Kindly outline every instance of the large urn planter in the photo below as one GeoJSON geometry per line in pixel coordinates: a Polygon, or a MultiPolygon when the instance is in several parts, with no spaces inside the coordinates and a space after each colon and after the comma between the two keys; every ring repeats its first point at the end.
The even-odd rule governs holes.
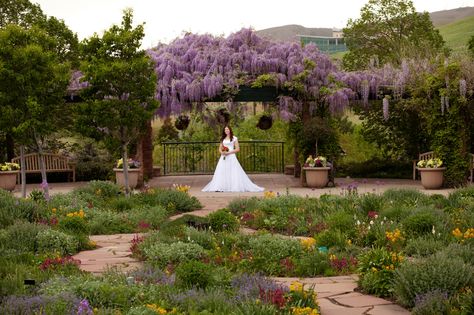
{"type": "Polygon", "coordinates": [[[417,168],[420,173],[421,181],[422,186],[426,189],[438,189],[442,187],[443,181],[444,171],[447,169],[444,167],[441,167],[437,168],[417,168]]]}
{"type": "Polygon", "coordinates": [[[16,170],[14,171],[0,171],[0,188],[8,191],[12,191],[15,189],[17,177],[19,172],[20,171],[16,170]]]}
{"type": "Polygon", "coordinates": [[[306,180],[308,187],[313,188],[323,188],[328,184],[329,178],[329,173],[330,167],[303,167],[304,172],[305,170],[306,176],[306,180]]]}
{"type": "MultiPolygon", "coordinates": [[[[138,183],[138,180],[140,169],[128,169],[129,188],[132,189],[136,188],[138,183]]],[[[114,168],[114,170],[116,177],[116,181],[117,185],[124,187],[125,187],[124,171],[120,168],[114,168]]]]}

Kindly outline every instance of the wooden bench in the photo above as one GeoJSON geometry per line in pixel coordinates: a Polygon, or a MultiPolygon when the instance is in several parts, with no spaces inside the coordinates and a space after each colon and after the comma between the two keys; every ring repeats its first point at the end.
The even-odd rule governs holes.
{"type": "MultiPolygon", "coordinates": [[[[44,156],[45,168],[47,173],[64,172],[71,173],[73,182],[75,182],[75,163],[71,161],[68,157],[60,155],[48,153],[44,153],[43,156],[44,156]]],[[[25,154],[25,169],[27,174],[36,173],[41,173],[39,157],[38,153],[25,154]]],[[[13,164],[14,163],[20,164],[20,157],[16,157],[12,159],[13,164]]],[[[20,182],[20,180],[17,181],[20,182]]]]}
{"type": "MultiPolygon", "coordinates": [[[[419,154],[419,156],[418,160],[414,160],[413,163],[413,180],[416,180],[416,168],[418,161],[423,160],[428,160],[434,158],[435,158],[434,151],[429,151],[431,152],[427,152],[419,154]]],[[[474,154],[470,153],[469,154],[469,162],[470,178],[469,178],[471,185],[473,181],[474,169],[474,154]]]]}

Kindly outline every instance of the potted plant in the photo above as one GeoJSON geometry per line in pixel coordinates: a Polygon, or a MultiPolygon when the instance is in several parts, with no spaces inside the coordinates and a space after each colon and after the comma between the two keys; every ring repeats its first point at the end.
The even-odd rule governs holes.
{"type": "Polygon", "coordinates": [[[5,190],[12,191],[13,191],[16,185],[16,182],[18,174],[20,169],[20,165],[16,163],[12,163],[6,162],[7,163],[0,164],[0,188],[5,190]]]}
{"type": "Polygon", "coordinates": [[[273,120],[271,115],[265,114],[260,117],[258,123],[257,122],[257,127],[262,130],[267,130],[271,128],[272,126],[273,120]]]}
{"type": "Polygon", "coordinates": [[[190,118],[188,116],[184,115],[181,115],[176,119],[175,124],[176,129],[180,130],[184,130],[188,127],[190,122],[190,118]]]}
{"type": "MultiPolygon", "coordinates": [[[[140,162],[132,159],[128,159],[128,169],[129,187],[133,189],[137,186],[140,169],[140,162]]],[[[116,168],[114,168],[114,171],[116,175],[116,183],[120,186],[125,186],[124,174],[123,169],[123,159],[119,159],[116,164],[116,168]]]]}
{"type": "Polygon", "coordinates": [[[310,155],[306,160],[303,169],[306,173],[306,180],[308,187],[313,188],[322,188],[326,186],[329,180],[329,173],[330,167],[328,167],[327,159],[322,156],[318,156],[314,158],[310,155]]]}
{"type": "Polygon", "coordinates": [[[417,169],[420,173],[421,180],[422,186],[426,189],[438,189],[442,187],[443,181],[443,177],[446,167],[442,167],[443,163],[439,158],[434,158],[426,160],[420,160],[417,164],[417,169]]]}

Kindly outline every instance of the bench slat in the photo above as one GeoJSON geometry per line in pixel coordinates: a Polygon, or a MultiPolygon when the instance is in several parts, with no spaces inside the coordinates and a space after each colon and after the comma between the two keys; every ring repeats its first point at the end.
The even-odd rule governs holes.
{"type": "MultiPolygon", "coordinates": [[[[48,153],[43,154],[44,158],[45,168],[47,173],[56,172],[68,172],[72,173],[72,178],[75,183],[75,164],[70,162],[69,157],[48,153]]],[[[41,171],[39,156],[37,153],[25,154],[25,172],[29,174],[34,173],[40,173],[41,171]]],[[[13,163],[21,164],[21,160],[19,156],[12,159],[13,163]]]]}

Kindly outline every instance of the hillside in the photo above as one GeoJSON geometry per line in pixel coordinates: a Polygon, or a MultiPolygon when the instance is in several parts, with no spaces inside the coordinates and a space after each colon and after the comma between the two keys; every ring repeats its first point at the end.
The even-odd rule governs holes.
{"type": "MultiPolygon", "coordinates": [[[[302,25],[292,25],[287,25],[274,27],[261,30],[258,30],[257,33],[262,36],[273,40],[297,42],[298,40],[297,35],[329,36],[332,36],[332,28],[307,28],[302,25]]],[[[457,22],[462,24],[465,19],[470,17],[474,17],[474,7],[465,7],[456,9],[440,11],[429,13],[434,25],[445,32],[444,27],[457,22]]],[[[459,29],[457,25],[452,31],[448,26],[446,33],[447,38],[444,38],[451,44],[451,36],[453,39],[453,44],[458,48],[458,34],[461,29],[459,29]]],[[[468,25],[464,25],[464,27],[468,27],[468,25]]],[[[472,26],[470,30],[474,29],[472,26]]]]}
{"type": "Polygon", "coordinates": [[[468,48],[466,46],[470,37],[474,35],[474,16],[472,16],[462,20],[449,24],[438,27],[440,33],[446,41],[448,47],[450,47],[455,52],[464,51],[468,48]]]}
{"type": "Polygon", "coordinates": [[[474,7],[463,7],[455,9],[440,11],[430,13],[430,17],[432,21],[434,26],[439,27],[443,25],[454,23],[458,21],[466,19],[468,17],[474,16],[474,7]]]}
{"type": "Polygon", "coordinates": [[[286,25],[284,26],[275,27],[256,31],[257,34],[263,37],[268,38],[274,40],[283,41],[298,42],[298,39],[296,35],[301,35],[326,36],[332,36],[332,28],[307,28],[300,25],[286,25]]]}

